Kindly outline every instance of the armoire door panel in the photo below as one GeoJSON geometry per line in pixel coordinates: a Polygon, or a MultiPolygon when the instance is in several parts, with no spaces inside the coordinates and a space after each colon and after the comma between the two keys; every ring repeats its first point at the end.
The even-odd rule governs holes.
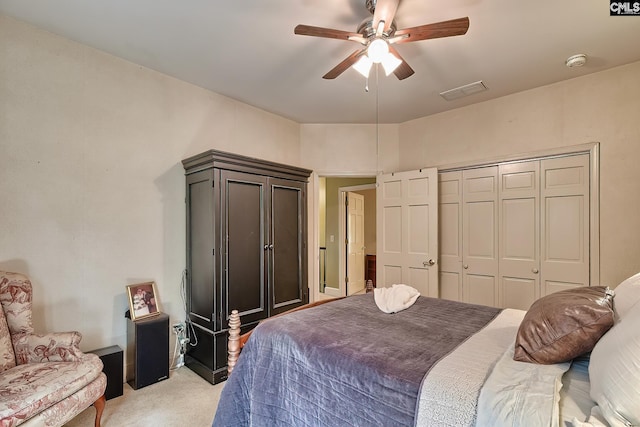
{"type": "Polygon", "coordinates": [[[303,226],[304,208],[304,188],[303,184],[270,179],[271,233],[269,246],[270,264],[270,285],[271,299],[270,316],[303,304],[305,300],[306,280],[304,237],[305,230],[303,226]]]}
{"type": "Polygon", "coordinates": [[[191,284],[192,291],[189,296],[189,318],[195,323],[210,331],[218,330],[215,323],[216,311],[215,286],[215,266],[213,250],[215,245],[212,184],[213,180],[212,170],[206,170],[188,176],[187,183],[187,197],[188,201],[187,218],[188,225],[187,242],[189,250],[187,255],[188,269],[188,279],[191,284]]]}
{"type": "Polygon", "coordinates": [[[237,309],[245,323],[253,322],[268,317],[265,269],[265,246],[266,242],[265,217],[265,204],[266,178],[255,175],[229,171],[221,171],[222,189],[222,209],[224,220],[223,228],[224,266],[223,284],[227,303],[227,318],[231,309],[237,309]]]}

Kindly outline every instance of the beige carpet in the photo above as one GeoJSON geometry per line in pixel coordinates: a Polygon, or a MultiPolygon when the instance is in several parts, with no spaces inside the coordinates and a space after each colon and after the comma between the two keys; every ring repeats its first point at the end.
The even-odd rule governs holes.
{"type": "MultiPolygon", "coordinates": [[[[222,388],[225,382],[213,386],[185,366],[171,372],[170,378],[161,382],[135,390],[131,388],[128,384],[124,384],[123,396],[108,400],[102,418],[101,427],[171,427],[175,426],[206,427],[211,426],[222,388]]],[[[69,427],[94,427],[95,411],[94,407],[90,407],[65,425],[69,427]]]]}

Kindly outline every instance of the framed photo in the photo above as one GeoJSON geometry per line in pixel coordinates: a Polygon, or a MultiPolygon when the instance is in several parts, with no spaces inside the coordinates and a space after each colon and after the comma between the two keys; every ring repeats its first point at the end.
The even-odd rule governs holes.
{"type": "Polygon", "coordinates": [[[127,290],[131,318],[132,322],[144,318],[160,314],[159,300],[155,282],[145,282],[126,286],[127,290]]]}

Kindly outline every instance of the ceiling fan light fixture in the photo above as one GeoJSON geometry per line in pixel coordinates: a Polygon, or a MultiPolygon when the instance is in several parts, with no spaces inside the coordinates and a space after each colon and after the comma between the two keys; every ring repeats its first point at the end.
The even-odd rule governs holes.
{"type": "Polygon", "coordinates": [[[370,59],[373,63],[378,63],[382,62],[385,57],[389,52],[389,48],[387,42],[380,38],[375,38],[370,44],[367,50],[367,54],[370,59]]]}
{"type": "Polygon", "coordinates": [[[388,76],[403,62],[389,51],[385,56],[382,61],[382,65],[384,69],[386,76],[388,76]]]}
{"type": "Polygon", "coordinates": [[[370,58],[366,55],[362,55],[361,57],[352,67],[362,75],[366,78],[368,78],[373,63],[370,58]]]}

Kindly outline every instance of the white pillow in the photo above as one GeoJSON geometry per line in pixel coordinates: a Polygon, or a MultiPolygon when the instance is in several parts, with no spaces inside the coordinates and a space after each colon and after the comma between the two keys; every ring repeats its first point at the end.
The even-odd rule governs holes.
{"type": "Polygon", "coordinates": [[[614,290],[615,291],[614,308],[618,320],[625,315],[631,308],[634,305],[640,300],[640,272],[620,283],[614,290]]]}
{"type": "MultiPolygon", "coordinates": [[[[598,405],[605,418],[613,427],[635,425],[640,425],[640,301],[632,306],[625,306],[620,321],[613,326],[598,342],[591,353],[589,371],[591,386],[590,393],[591,397],[598,405]]],[[[616,301],[619,297],[616,288],[616,301]]]]}

